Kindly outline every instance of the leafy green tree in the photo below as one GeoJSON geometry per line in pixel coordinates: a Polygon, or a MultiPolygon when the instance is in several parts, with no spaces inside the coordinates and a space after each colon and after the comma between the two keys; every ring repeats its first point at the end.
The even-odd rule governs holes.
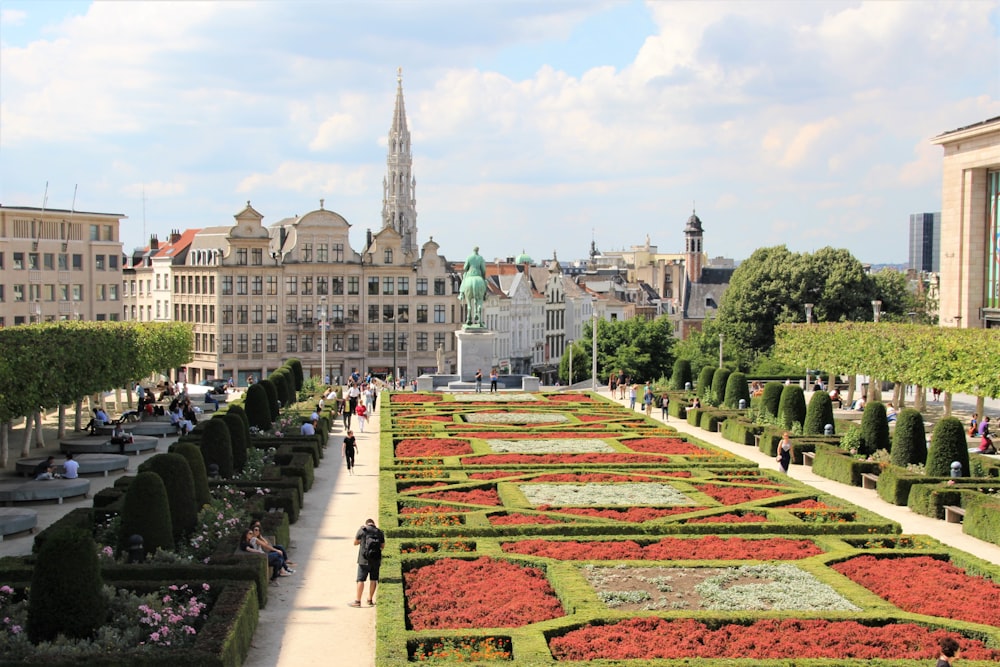
{"type": "MultiPolygon", "coordinates": [[[[673,347],[675,342],[672,323],[665,315],[653,320],[638,318],[608,322],[601,319],[598,326],[598,367],[603,370],[604,377],[616,369],[622,369],[626,376],[637,382],[667,377],[674,360],[673,347]]],[[[592,336],[592,322],[584,325],[581,344],[592,336]]],[[[574,352],[574,371],[575,375],[576,357],[574,352]]]]}
{"type": "Polygon", "coordinates": [[[778,410],[778,419],[783,428],[790,429],[797,423],[801,426],[804,422],[806,414],[806,407],[803,390],[799,385],[795,384],[783,385],[778,410]]]}
{"type": "Polygon", "coordinates": [[[167,453],[155,454],[137,468],[139,472],[153,472],[159,475],[163,481],[167,494],[173,533],[175,543],[181,542],[185,536],[193,530],[197,522],[198,507],[196,502],[194,481],[191,468],[185,457],[177,453],[167,453]]]}
{"type": "Polygon", "coordinates": [[[969,476],[969,460],[965,430],[961,421],[954,417],[946,417],[936,424],[933,431],[931,445],[927,456],[926,472],[927,476],[950,477],[951,462],[958,461],[962,466],[962,476],[969,476]]]}
{"type": "Polygon", "coordinates": [[[907,408],[899,412],[892,436],[891,455],[891,463],[896,466],[905,467],[910,464],[925,464],[927,456],[926,433],[922,414],[917,409],[907,408]]]}
{"type": "Polygon", "coordinates": [[[105,623],[108,605],[104,594],[97,547],[88,531],[72,528],[58,529],[44,541],[34,565],[29,596],[27,623],[28,639],[34,643],[55,640],[60,633],[71,639],[90,638],[98,628],[105,623]]]}
{"type": "Polygon", "coordinates": [[[591,376],[591,359],[592,345],[589,339],[573,341],[567,348],[560,360],[558,375],[561,381],[571,384],[585,380],[591,376]],[[573,365],[573,377],[569,378],[569,366],[570,358],[572,358],[573,365]]]}
{"type": "Polygon", "coordinates": [[[148,554],[155,553],[158,548],[173,550],[175,546],[170,508],[166,488],[162,479],[158,474],[150,471],[138,473],[128,486],[123,502],[119,535],[119,550],[123,552],[127,550],[130,536],[137,534],[142,536],[144,551],[148,554]]]}
{"type": "MultiPolygon", "coordinates": [[[[690,360],[692,376],[697,377],[705,367],[718,368],[719,352],[719,328],[717,319],[707,319],[700,330],[690,331],[684,340],[676,341],[674,347],[674,353],[676,357],[690,360]]],[[[734,358],[729,341],[725,341],[724,350],[724,359],[729,360],[734,358]]]]}
{"type": "Polygon", "coordinates": [[[688,359],[678,358],[675,362],[671,376],[670,383],[671,390],[684,390],[688,383],[693,384],[693,380],[691,364],[688,359]]]}
{"type": "Polygon", "coordinates": [[[870,455],[880,450],[889,450],[891,445],[886,409],[884,403],[877,401],[873,401],[866,404],[863,412],[861,425],[862,437],[862,445],[859,449],[859,454],[870,455]]]}
{"type": "Polygon", "coordinates": [[[803,427],[803,434],[810,435],[816,435],[823,434],[826,424],[835,425],[832,402],[828,394],[824,391],[815,391],[809,402],[803,427]]]}
{"type": "Polygon", "coordinates": [[[777,418],[779,411],[781,398],[784,387],[781,382],[766,382],[761,399],[761,409],[764,415],[773,418],[777,418]]]}
{"type": "Polygon", "coordinates": [[[266,431],[270,430],[274,420],[271,415],[271,410],[267,391],[258,382],[249,387],[246,393],[245,406],[245,412],[251,426],[258,428],[262,431],[266,431]]]}
{"type": "Polygon", "coordinates": [[[711,401],[714,406],[722,406],[725,398],[727,383],[731,374],[730,370],[726,368],[720,368],[715,371],[712,380],[712,396],[711,401]]]}

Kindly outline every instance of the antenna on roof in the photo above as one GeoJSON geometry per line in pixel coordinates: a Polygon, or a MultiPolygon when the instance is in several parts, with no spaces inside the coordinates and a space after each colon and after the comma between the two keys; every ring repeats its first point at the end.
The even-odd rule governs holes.
{"type": "Polygon", "coordinates": [[[78,188],[78,184],[74,184],[74,193],[71,208],[71,215],[75,213],[75,202],[77,195],[78,188]]]}

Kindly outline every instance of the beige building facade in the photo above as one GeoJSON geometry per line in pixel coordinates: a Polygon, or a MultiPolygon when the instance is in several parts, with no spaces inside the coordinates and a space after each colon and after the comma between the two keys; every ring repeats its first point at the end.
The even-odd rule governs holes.
{"type": "Polygon", "coordinates": [[[940,262],[940,324],[945,327],[988,328],[1000,327],[1000,206],[1000,118],[994,118],[979,123],[947,132],[932,140],[943,148],[940,262]]]}
{"type": "Polygon", "coordinates": [[[41,322],[72,320],[114,321],[119,319],[121,311],[122,246],[119,238],[120,225],[125,216],[121,214],[85,212],[53,209],[0,206],[0,327],[41,322]]]}

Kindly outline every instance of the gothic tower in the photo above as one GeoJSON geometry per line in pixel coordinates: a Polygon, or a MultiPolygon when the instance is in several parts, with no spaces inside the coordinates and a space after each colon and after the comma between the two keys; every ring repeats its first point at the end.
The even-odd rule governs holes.
{"type": "Polygon", "coordinates": [[[383,182],[383,204],[382,219],[383,227],[392,226],[402,236],[402,251],[407,254],[417,252],[417,235],[415,197],[416,182],[412,175],[412,157],[410,149],[410,135],[407,125],[401,81],[401,67],[397,72],[397,92],[391,127],[388,138],[387,175],[383,182]]]}
{"type": "Polygon", "coordinates": [[[701,278],[703,255],[703,230],[701,221],[693,210],[684,230],[685,238],[685,260],[687,279],[690,283],[698,283],[701,278]]]}

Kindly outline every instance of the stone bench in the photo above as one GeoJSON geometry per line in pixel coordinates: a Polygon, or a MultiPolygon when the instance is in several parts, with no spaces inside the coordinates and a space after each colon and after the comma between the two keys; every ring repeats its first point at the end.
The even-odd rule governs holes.
{"type": "Polygon", "coordinates": [[[802,462],[804,466],[812,467],[815,457],[815,452],[802,452],[802,462]]]}
{"type": "Polygon", "coordinates": [[[878,476],[874,474],[870,473],[861,473],[862,488],[867,489],[871,489],[873,490],[877,488],[877,484],[878,476]]]}
{"type": "Polygon", "coordinates": [[[147,418],[137,423],[130,425],[133,427],[126,430],[135,436],[152,436],[156,437],[178,435],[179,433],[179,427],[171,423],[169,417],[157,417],[153,418],[147,418]]]}
{"type": "MultiPolygon", "coordinates": [[[[60,441],[60,451],[67,453],[73,452],[74,456],[82,454],[122,454],[122,445],[111,443],[110,439],[96,438],[90,439],[84,438],[82,439],[60,441]]],[[[124,452],[133,454],[156,449],[158,441],[155,437],[140,435],[133,435],[133,442],[124,444],[124,452]]]]}
{"type": "Polygon", "coordinates": [[[966,510],[959,506],[948,505],[944,507],[944,518],[946,522],[953,523],[962,523],[966,512],[966,510]]]}
{"type": "Polygon", "coordinates": [[[37,513],[33,510],[25,508],[4,507],[0,509],[0,542],[6,537],[20,533],[33,533],[37,523],[37,513]]]}
{"type": "MultiPolygon", "coordinates": [[[[101,473],[106,477],[110,471],[119,470],[126,470],[128,466],[128,457],[120,454],[82,454],[78,456],[74,455],[76,460],[79,465],[78,474],[83,475],[101,473]]],[[[46,457],[21,458],[16,462],[15,469],[18,474],[24,476],[31,475],[37,465],[46,459],[46,457]]],[[[55,460],[55,473],[64,474],[63,461],[55,460]]]]}
{"type": "Polygon", "coordinates": [[[9,506],[14,503],[23,502],[34,502],[50,500],[55,500],[61,505],[64,498],[88,495],[90,490],[90,481],[78,478],[76,479],[25,480],[20,479],[0,480],[0,502],[9,506]]]}

